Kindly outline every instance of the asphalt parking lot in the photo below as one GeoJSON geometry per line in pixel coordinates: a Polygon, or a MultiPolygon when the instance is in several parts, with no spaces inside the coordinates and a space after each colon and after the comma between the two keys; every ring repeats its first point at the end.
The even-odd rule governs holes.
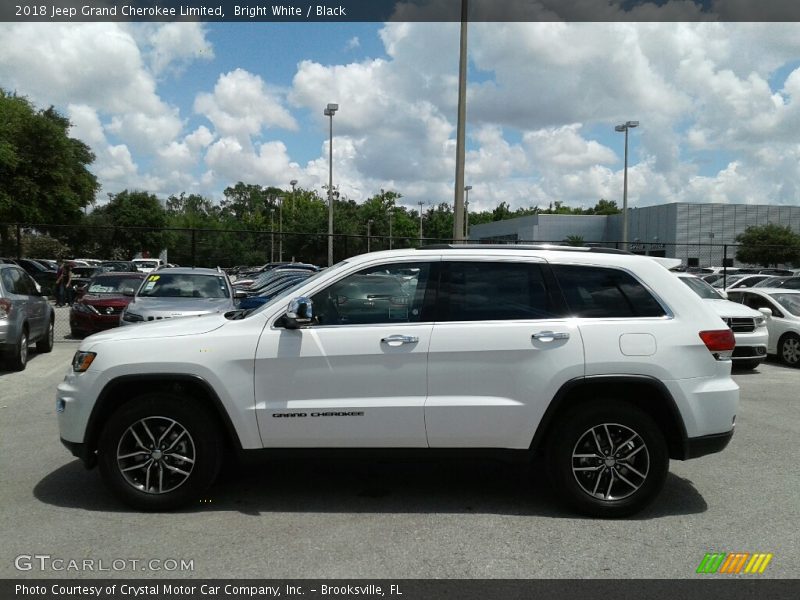
{"type": "Polygon", "coordinates": [[[488,461],[363,461],[275,460],[227,474],[196,507],[169,514],[140,514],[124,508],[105,489],[96,470],[88,472],[59,444],[53,394],[78,344],[62,341],[47,355],[32,354],[26,372],[0,372],[0,539],[0,578],[65,577],[328,578],[697,578],[695,571],[706,552],[769,552],[775,555],[762,577],[797,578],[800,555],[796,525],[800,520],[800,462],[795,444],[800,433],[799,371],[769,361],[754,372],[734,375],[743,392],[736,434],[725,452],[688,462],[673,461],[665,489],[655,504],[632,520],[607,521],[579,518],[561,509],[550,494],[541,465],[531,469],[488,461]],[[53,559],[101,562],[126,566],[109,572],[53,570],[53,559]],[[191,570],[167,570],[171,561],[191,561],[191,570]],[[160,561],[143,567],[130,561],[160,561]],[[38,555],[51,559],[18,559],[38,555]]]}

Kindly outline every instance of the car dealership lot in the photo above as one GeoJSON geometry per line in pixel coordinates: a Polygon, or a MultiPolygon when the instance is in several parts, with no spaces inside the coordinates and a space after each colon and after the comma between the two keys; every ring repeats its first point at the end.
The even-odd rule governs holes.
{"type": "Polygon", "coordinates": [[[725,452],[682,463],[673,461],[664,491],[652,506],[631,520],[607,521],[575,517],[551,496],[541,464],[532,468],[533,484],[526,468],[490,461],[350,460],[276,459],[226,475],[195,508],[162,515],[132,512],[111,496],[95,471],[87,471],[59,444],[53,395],[78,344],[60,341],[48,355],[32,354],[26,372],[0,372],[0,534],[5,542],[0,553],[0,577],[220,577],[295,578],[666,577],[691,578],[706,552],[770,552],[775,555],[762,577],[797,577],[800,554],[795,529],[800,516],[800,466],[795,457],[800,424],[800,403],[796,400],[800,371],[770,361],[753,372],[734,375],[743,392],[736,434],[725,452]],[[93,562],[94,570],[52,570],[52,559],[93,562]],[[192,562],[193,570],[168,570],[159,566],[170,560],[192,562]],[[48,555],[51,559],[34,561],[16,559],[20,556],[48,555]],[[158,561],[145,574],[136,561],[158,561]]]}

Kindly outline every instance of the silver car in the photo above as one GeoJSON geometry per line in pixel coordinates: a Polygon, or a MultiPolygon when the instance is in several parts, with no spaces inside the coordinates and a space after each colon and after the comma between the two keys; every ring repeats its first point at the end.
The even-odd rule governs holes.
{"type": "Polygon", "coordinates": [[[180,317],[196,316],[212,313],[223,313],[237,308],[238,299],[246,294],[235,293],[226,274],[218,269],[177,267],[158,270],[148,274],[121,316],[120,325],[130,325],[180,317]]]}
{"type": "Polygon", "coordinates": [[[20,266],[9,264],[0,264],[0,351],[11,368],[18,371],[24,370],[27,363],[29,345],[35,341],[37,352],[49,352],[53,349],[54,333],[54,309],[42,295],[33,279],[20,266]]]}

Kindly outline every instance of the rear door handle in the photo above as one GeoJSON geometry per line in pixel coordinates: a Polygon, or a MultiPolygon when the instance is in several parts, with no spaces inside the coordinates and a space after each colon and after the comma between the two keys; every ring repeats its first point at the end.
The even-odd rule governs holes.
{"type": "Polygon", "coordinates": [[[532,334],[532,338],[544,342],[550,342],[556,340],[564,340],[569,339],[570,335],[568,332],[543,331],[536,333],[532,334]]]}
{"type": "Polygon", "coordinates": [[[415,336],[397,335],[393,335],[381,339],[381,342],[393,346],[398,346],[404,344],[418,343],[419,338],[415,336]]]}

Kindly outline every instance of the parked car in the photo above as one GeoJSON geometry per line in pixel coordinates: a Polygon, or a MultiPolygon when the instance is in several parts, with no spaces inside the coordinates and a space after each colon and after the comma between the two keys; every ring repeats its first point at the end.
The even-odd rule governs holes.
{"type": "Polygon", "coordinates": [[[751,287],[757,288],[768,287],[773,288],[796,289],[800,289],[800,276],[774,276],[764,280],[751,287]]]}
{"type": "Polygon", "coordinates": [[[732,291],[729,295],[729,300],[741,303],[766,315],[769,334],[768,354],[777,356],[783,363],[793,366],[800,366],[800,290],[780,288],[752,288],[732,291]]]}
{"type": "Polygon", "coordinates": [[[125,272],[123,273],[139,272],[136,264],[131,261],[102,261],[97,266],[97,273],[110,272],[125,272]]]}
{"type": "Polygon", "coordinates": [[[97,272],[98,268],[94,266],[73,266],[71,269],[72,274],[70,282],[70,288],[67,293],[66,303],[70,304],[77,298],[81,297],[92,278],[97,272]]]}
{"type": "Polygon", "coordinates": [[[55,284],[57,272],[51,269],[40,262],[32,259],[23,258],[16,261],[39,285],[43,295],[50,296],[55,295],[55,284]]]}
{"type": "MultiPolygon", "coordinates": [[[[89,466],[98,464],[105,483],[125,502],[144,510],[164,510],[195,502],[216,479],[227,447],[244,454],[270,448],[416,449],[431,453],[472,449],[528,457],[544,454],[555,492],[569,507],[594,516],[617,517],[636,513],[656,497],[666,478],[670,458],[684,460],[723,450],[733,435],[739,392],[730,375],[734,335],[711,308],[652,258],[594,248],[464,245],[384,251],[351,258],[316,274],[253,312],[237,310],[102,332],[83,340],[57,393],[56,405],[62,442],[89,466]],[[331,300],[337,308],[323,319],[331,300]]],[[[162,287],[151,273],[138,295],[162,287]]]]}
{"type": "Polygon", "coordinates": [[[226,274],[215,269],[178,267],[164,269],[148,274],[131,301],[122,313],[120,323],[124,325],[130,325],[180,317],[197,316],[212,313],[223,313],[237,308],[236,302],[238,298],[245,297],[243,293],[235,293],[226,274]]]}
{"type": "Polygon", "coordinates": [[[149,273],[159,268],[161,264],[160,260],[156,259],[136,258],[131,260],[136,266],[137,270],[144,273],[149,273]]]}
{"type": "Polygon", "coordinates": [[[760,312],[726,299],[720,292],[701,279],[689,274],[678,274],[679,279],[710,305],[734,333],[736,345],[732,355],[734,367],[745,369],[754,369],[767,358],[767,353],[769,334],[765,316],[760,312]]]}
{"type": "Polygon", "coordinates": [[[312,275],[309,271],[308,273],[298,274],[277,280],[265,288],[257,295],[250,295],[240,300],[239,305],[239,309],[254,309],[270,301],[272,298],[297,285],[312,275]]]}
{"type": "Polygon", "coordinates": [[[72,304],[69,317],[71,337],[80,337],[119,326],[121,313],[130,302],[139,286],[145,278],[145,274],[137,272],[103,272],[93,276],[86,287],[85,293],[72,304]]]}
{"type": "Polygon", "coordinates": [[[37,289],[35,281],[19,266],[10,264],[0,264],[0,351],[8,364],[14,370],[23,371],[27,365],[29,344],[36,343],[37,352],[49,352],[53,349],[54,335],[54,311],[52,307],[37,289]]]}
{"type": "Polygon", "coordinates": [[[717,280],[713,285],[720,288],[725,284],[726,285],[725,290],[737,289],[751,287],[774,276],[771,275],[761,274],[745,274],[743,275],[737,275],[735,280],[729,277],[724,281],[721,279],[717,280]]]}

